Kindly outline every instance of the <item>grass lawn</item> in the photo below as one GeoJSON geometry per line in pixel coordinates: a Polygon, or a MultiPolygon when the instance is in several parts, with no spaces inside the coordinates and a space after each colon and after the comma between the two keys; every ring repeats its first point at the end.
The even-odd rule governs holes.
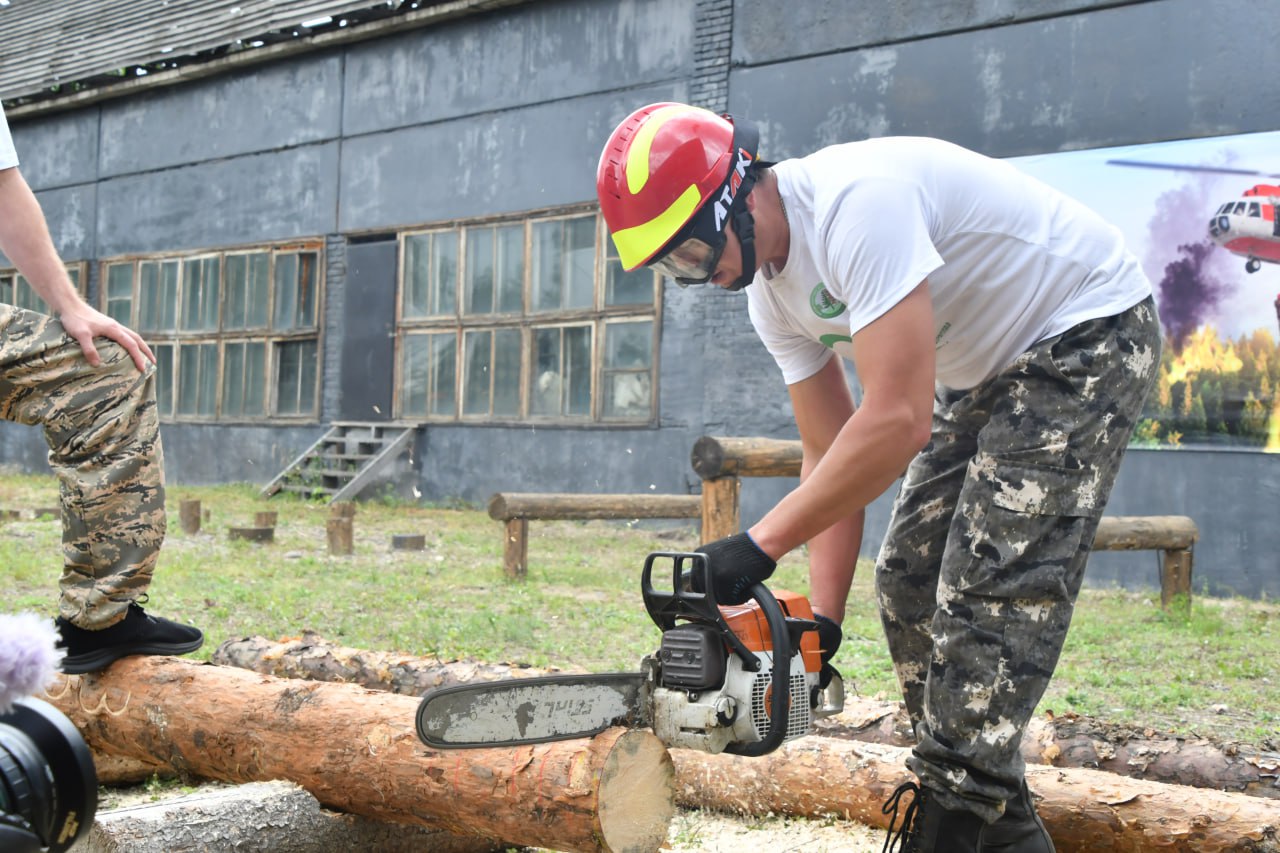
{"type": "MultiPolygon", "coordinates": [[[[347,557],[329,556],[326,543],[327,506],[281,497],[263,501],[251,485],[169,488],[169,533],[150,592],[153,613],[194,623],[206,633],[206,645],[194,657],[206,659],[223,640],[257,634],[276,639],[312,630],[342,645],[452,658],[582,667],[594,671],[629,670],[656,647],[659,632],[645,614],[638,587],[639,569],[651,550],[690,550],[699,543],[693,526],[635,528],[615,522],[531,522],[528,578],[521,583],[505,579],[502,567],[502,526],[477,509],[373,501],[360,504],[355,520],[355,554],[347,557]],[[275,543],[259,545],[230,540],[227,528],[252,525],[255,511],[278,512],[275,543]],[[200,532],[189,536],[178,526],[178,502],[198,498],[207,513],[200,532]],[[425,552],[392,551],[389,544],[394,534],[425,534],[425,552]]],[[[1039,710],[1079,714],[1158,731],[1215,736],[1280,750],[1280,603],[1195,597],[1189,619],[1162,612],[1155,588],[1145,592],[1084,590],[1057,674],[1039,710]]],[[[54,616],[61,559],[59,522],[46,518],[0,521],[0,591],[6,611],[29,610],[54,616]]],[[[864,696],[897,697],[871,589],[871,565],[859,567],[846,619],[846,638],[836,660],[849,690],[864,696]]],[[[0,476],[0,509],[28,510],[57,504],[57,484],[50,476],[0,476]]],[[[770,586],[807,592],[804,554],[785,557],[770,586]]]]}

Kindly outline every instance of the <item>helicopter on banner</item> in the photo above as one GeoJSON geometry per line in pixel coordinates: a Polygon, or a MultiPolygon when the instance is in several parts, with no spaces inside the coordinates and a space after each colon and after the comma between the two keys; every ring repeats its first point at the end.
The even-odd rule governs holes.
{"type": "MultiPolygon", "coordinates": [[[[1260,183],[1244,191],[1239,198],[1223,203],[1211,215],[1208,226],[1209,235],[1214,242],[1229,251],[1246,259],[1245,271],[1252,274],[1260,271],[1263,262],[1280,264],[1280,185],[1260,183]]],[[[1181,165],[1130,160],[1108,160],[1110,165],[1183,171],[1190,171],[1269,178],[1280,178],[1280,174],[1270,174],[1257,171],[1222,167],[1181,165]]]]}

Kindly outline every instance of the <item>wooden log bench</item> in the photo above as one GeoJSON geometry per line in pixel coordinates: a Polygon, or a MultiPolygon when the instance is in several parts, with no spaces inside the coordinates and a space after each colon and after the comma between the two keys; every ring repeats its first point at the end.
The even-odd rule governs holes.
{"type": "MultiPolygon", "coordinates": [[[[748,437],[721,437],[703,436],[695,442],[691,455],[691,465],[703,482],[701,514],[703,543],[739,532],[741,479],[745,477],[799,477],[802,458],[801,441],[748,437]]],[[[1190,606],[1193,547],[1198,538],[1198,528],[1191,518],[1183,516],[1106,516],[1101,519],[1092,550],[1157,550],[1161,552],[1161,605],[1166,611],[1176,606],[1185,612],[1190,606]]]]}
{"type": "Polygon", "coordinates": [[[509,578],[522,578],[527,575],[528,547],[528,521],[533,520],[606,520],[687,518],[696,519],[702,514],[702,498],[696,495],[638,494],[573,494],[497,493],[489,500],[488,513],[492,519],[504,522],[504,571],[509,578]]]}

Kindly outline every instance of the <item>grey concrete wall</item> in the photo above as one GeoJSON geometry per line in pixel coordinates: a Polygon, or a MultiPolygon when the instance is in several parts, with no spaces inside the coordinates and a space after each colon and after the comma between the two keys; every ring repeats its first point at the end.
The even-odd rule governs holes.
{"type": "MultiPolygon", "coordinates": [[[[358,371],[343,371],[351,313],[370,306],[348,279],[346,236],[384,233],[435,221],[514,212],[590,201],[600,144],[617,121],[642,102],[700,98],[761,123],[765,155],[776,159],[866,135],[929,133],[999,157],[1280,128],[1280,90],[1264,69],[1280,38],[1280,16],[1263,14],[1252,0],[1112,2],[1080,0],[933,0],[885,4],[791,0],[782,16],[775,0],[543,0],[533,3],[13,124],[25,175],[38,192],[58,247],[68,260],[95,260],[123,253],[223,247],[298,237],[325,238],[327,247],[322,418],[315,424],[282,427],[164,424],[170,483],[266,482],[335,418],[358,371]]],[[[743,296],[670,286],[663,294],[658,422],[652,429],[426,426],[399,477],[428,500],[483,500],[498,490],[684,492],[697,489],[687,459],[700,434],[795,436],[789,403],[777,369],[750,329],[743,296]]],[[[1197,589],[1280,595],[1276,507],[1280,488],[1280,457],[1188,450],[1129,454],[1110,511],[1124,514],[1183,513],[1195,517],[1205,535],[1197,552],[1197,589]]],[[[1106,554],[1091,563],[1090,582],[1155,585],[1153,554],[1106,554]]],[[[0,463],[43,470],[44,444],[33,429],[0,423],[0,463]]],[[[744,491],[744,523],[754,522],[791,484],[786,480],[748,481],[744,491]]],[[[871,506],[864,555],[874,555],[888,515],[888,496],[871,506]]],[[[394,319],[360,315],[362,329],[394,319]]]]}
{"type": "MultiPolygon", "coordinates": [[[[1280,455],[1218,450],[1160,450],[1132,448],[1125,457],[1106,515],[1186,515],[1196,522],[1200,536],[1193,553],[1193,591],[1200,594],[1275,598],[1280,587],[1280,455]]],[[[1160,588],[1159,552],[1152,551],[1092,553],[1086,572],[1086,585],[1141,590],[1160,588]]],[[[754,523],[797,482],[788,478],[744,480],[742,507],[744,525],[754,523]]],[[[888,524],[897,483],[868,509],[861,556],[874,560],[888,524]]]]}
{"type": "Polygon", "coordinates": [[[730,110],[762,119],[763,148],[770,157],[794,156],[831,143],[870,136],[906,134],[937,136],[998,157],[1275,129],[1280,115],[1280,87],[1263,82],[1268,75],[1242,57],[1272,55],[1280,29],[1280,16],[1265,14],[1254,0],[1222,0],[1208,8],[1191,0],[1166,0],[1125,4],[1049,2],[1021,3],[1005,0],[960,4],[938,0],[906,4],[839,4],[825,0],[802,0],[789,4],[788,15],[798,22],[789,39],[768,28],[767,0],[738,0],[735,21],[735,67],[730,86],[730,110]],[[1078,7],[1083,14],[1042,17],[1078,7]]]}

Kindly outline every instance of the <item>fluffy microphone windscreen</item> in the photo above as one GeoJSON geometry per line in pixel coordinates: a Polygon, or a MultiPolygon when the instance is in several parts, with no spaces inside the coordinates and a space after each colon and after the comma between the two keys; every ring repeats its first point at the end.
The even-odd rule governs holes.
{"type": "Polygon", "coordinates": [[[54,679],[64,653],[57,646],[59,635],[52,621],[32,613],[0,614],[0,713],[7,713],[15,700],[42,692],[54,679]]]}

